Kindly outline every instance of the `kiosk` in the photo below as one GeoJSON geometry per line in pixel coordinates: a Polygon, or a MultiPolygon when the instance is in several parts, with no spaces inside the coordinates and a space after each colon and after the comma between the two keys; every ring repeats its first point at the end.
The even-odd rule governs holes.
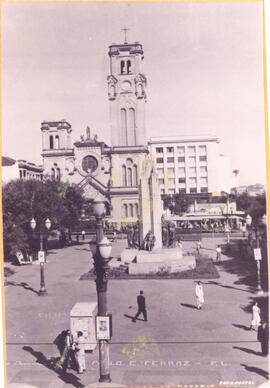
{"type": "Polygon", "coordinates": [[[85,350],[91,350],[91,351],[95,349],[97,344],[96,336],[95,321],[95,317],[97,313],[97,302],[77,302],[73,307],[70,313],[70,329],[72,334],[75,339],[78,331],[82,331],[83,333],[84,342],[85,346],[85,350]]]}

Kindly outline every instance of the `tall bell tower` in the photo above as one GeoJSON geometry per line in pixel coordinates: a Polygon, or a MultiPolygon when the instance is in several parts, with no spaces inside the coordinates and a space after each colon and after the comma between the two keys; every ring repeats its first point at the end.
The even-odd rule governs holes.
{"type": "Polygon", "coordinates": [[[149,152],[147,147],[145,125],[146,83],[146,78],[142,71],[142,65],[144,57],[142,44],[138,42],[128,44],[126,35],[127,29],[124,27],[125,39],[124,43],[118,44],[111,44],[109,47],[109,74],[107,78],[108,86],[108,96],[110,111],[111,137],[111,145],[109,153],[111,160],[110,191],[110,198],[113,211],[112,218],[118,222],[135,222],[140,218],[139,193],[140,179],[142,167],[145,159],[149,152]]]}
{"type": "Polygon", "coordinates": [[[146,82],[146,78],[142,71],[142,63],[144,58],[142,45],[138,42],[132,43],[127,43],[126,34],[127,29],[125,27],[125,42],[122,44],[112,44],[109,46],[110,68],[110,73],[107,78],[108,86],[108,97],[110,104],[111,140],[111,146],[146,146],[145,127],[146,82]]]}

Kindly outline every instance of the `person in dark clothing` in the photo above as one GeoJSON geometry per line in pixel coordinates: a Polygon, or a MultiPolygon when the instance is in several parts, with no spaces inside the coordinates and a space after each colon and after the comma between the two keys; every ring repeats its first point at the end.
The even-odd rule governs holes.
{"type": "Polygon", "coordinates": [[[65,339],[67,334],[67,330],[64,330],[55,338],[54,343],[57,347],[59,351],[60,355],[61,356],[64,350],[65,346],[65,339]]]}
{"type": "Polygon", "coordinates": [[[258,336],[257,334],[258,339],[261,343],[261,348],[263,357],[268,355],[269,343],[269,330],[268,325],[265,321],[263,324],[258,327],[258,336]]]}
{"type": "Polygon", "coordinates": [[[141,290],[139,295],[137,297],[138,311],[134,318],[133,317],[133,322],[136,322],[136,320],[141,313],[142,313],[145,321],[147,321],[147,313],[146,309],[145,298],[143,294],[143,291],[141,290]]]}

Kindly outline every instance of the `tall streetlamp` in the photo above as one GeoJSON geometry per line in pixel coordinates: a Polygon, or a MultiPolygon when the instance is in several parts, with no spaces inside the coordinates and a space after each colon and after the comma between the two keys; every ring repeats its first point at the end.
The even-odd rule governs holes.
{"type": "MultiPolygon", "coordinates": [[[[47,234],[47,232],[42,232],[42,227],[41,225],[39,233],[40,241],[40,249],[38,253],[40,264],[40,286],[39,295],[42,296],[46,294],[47,292],[45,286],[45,278],[44,267],[45,261],[44,242],[44,234],[47,234]]],[[[49,230],[51,227],[51,222],[49,218],[47,218],[44,223],[46,229],[49,230]]],[[[36,227],[36,221],[33,217],[30,222],[31,229],[34,231],[36,227]]]]}
{"type": "MultiPolygon", "coordinates": [[[[93,255],[96,274],[96,286],[97,294],[98,312],[98,316],[108,316],[107,301],[108,268],[108,264],[112,247],[106,236],[104,236],[103,223],[103,218],[105,214],[105,205],[104,201],[93,201],[93,211],[96,218],[96,253],[93,255]]],[[[99,355],[100,375],[99,382],[111,382],[109,366],[109,340],[101,339],[99,341],[99,355]]]]}
{"type": "MultiPolygon", "coordinates": [[[[254,248],[254,258],[257,264],[257,291],[258,295],[264,294],[263,293],[263,292],[261,284],[261,262],[262,258],[258,232],[258,223],[256,222],[255,228],[256,248],[255,250],[254,248]]],[[[250,226],[252,223],[252,218],[249,214],[248,216],[247,214],[246,221],[247,226],[250,226]]],[[[267,225],[267,217],[265,214],[263,217],[262,215],[261,220],[260,220],[262,224],[267,225]]]]}

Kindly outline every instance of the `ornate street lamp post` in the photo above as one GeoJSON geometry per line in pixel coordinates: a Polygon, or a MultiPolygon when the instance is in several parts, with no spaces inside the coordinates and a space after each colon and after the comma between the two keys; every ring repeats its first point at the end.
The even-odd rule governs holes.
{"type": "MultiPolygon", "coordinates": [[[[96,274],[96,286],[97,294],[98,312],[98,316],[108,316],[107,301],[108,268],[108,264],[111,253],[112,246],[108,240],[104,235],[103,226],[103,218],[105,214],[105,205],[104,201],[93,201],[93,209],[96,220],[96,251],[94,255],[94,262],[96,274]]],[[[99,382],[111,382],[109,366],[109,340],[99,340],[99,353],[100,375],[99,382]]]]}
{"type": "MultiPolygon", "coordinates": [[[[44,235],[47,232],[43,233],[42,230],[42,225],[39,232],[40,244],[39,258],[40,262],[40,286],[39,295],[42,296],[46,294],[47,293],[45,285],[45,274],[44,269],[45,259],[45,255],[43,247],[44,245],[44,235]]],[[[30,222],[31,229],[34,231],[36,227],[36,221],[33,217],[30,222]]],[[[49,218],[47,218],[44,224],[48,231],[51,227],[51,222],[49,218]]]]}

